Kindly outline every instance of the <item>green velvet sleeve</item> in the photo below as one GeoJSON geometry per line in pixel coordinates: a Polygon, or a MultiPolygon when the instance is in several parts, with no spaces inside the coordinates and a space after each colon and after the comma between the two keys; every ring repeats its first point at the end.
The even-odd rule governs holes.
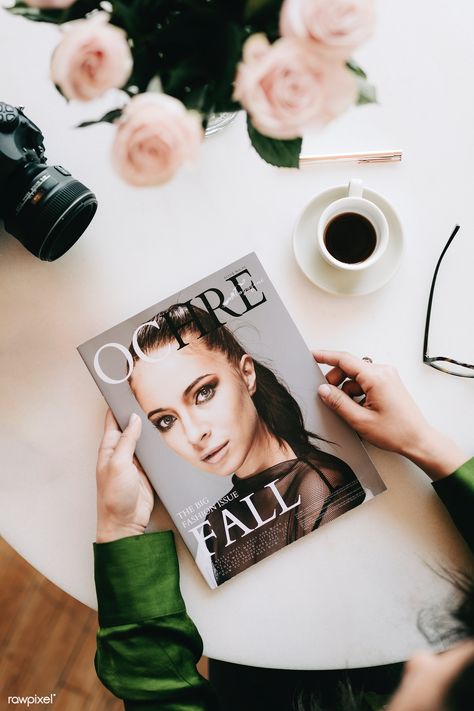
{"type": "Polygon", "coordinates": [[[202,642],[196,627],[188,616],[179,588],[179,570],[172,531],[166,531],[129,537],[108,543],[94,544],[95,572],[100,628],[97,635],[96,671],[103,684],[124,701],[126,711],[212,711],[217,708],[217,702],[209,684],[196,670],[196,664],[202,653],[202,642]]]}
{"type": "Polygon", "coordinates": [[[456,526],[465,539],[470,548],[474,551],[474,456],[451,475],[437,481],[433,482],[433,486],[449,512],[456,526]]]}

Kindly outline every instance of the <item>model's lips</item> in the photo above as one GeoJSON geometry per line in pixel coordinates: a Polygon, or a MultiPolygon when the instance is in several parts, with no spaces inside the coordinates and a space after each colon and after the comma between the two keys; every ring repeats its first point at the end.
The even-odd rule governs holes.
{"type": "Polygon", "coordinates": [[[228,449],[229,441],[227,441],[219,446],[214,448],[206,453],[201,459],[203,461],[207,463],[216,463],[220,461],[225,455],[228,449]]]}

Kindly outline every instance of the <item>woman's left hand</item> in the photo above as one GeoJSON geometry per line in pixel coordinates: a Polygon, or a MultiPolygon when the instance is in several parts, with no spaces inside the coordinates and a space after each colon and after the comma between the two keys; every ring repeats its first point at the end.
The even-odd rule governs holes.
{"type": "Polygon", "coordinates": [[[134,454],[136,445],[141,433],[141,418],[133,413],[125,430],[121,432],[110,410],[108,410],[105,421],[104,435],[99,449],[96,474],[97,484],[97,543],[103,543],[125,537],[143,533],[150,519],[154,501],[153,489],[134,454]]]}
{"type": "Polygon", "coordinates": [[[346,421],[358,434],[369,442],[383,449],[400,453],[410,459],[426,472],[431,479],[435,480],[449,475],[467,461],[468,455],[448,437],[431,426],[426,420],[402,382],[397,372],[392,366],[370,363],[349,353],[333,351],[320,351],[312,354],[318,363],[334,366],[326,375],[328,383],[320,386],[318,392],[323,402],[346,421]],[[361,403],[355,402],[353,397],[365,396],[361,403]]]}

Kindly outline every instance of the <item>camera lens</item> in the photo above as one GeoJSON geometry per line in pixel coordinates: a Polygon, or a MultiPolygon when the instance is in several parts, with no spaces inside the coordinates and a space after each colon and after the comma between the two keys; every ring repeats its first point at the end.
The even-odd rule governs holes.
{"type": "Polygon", "coordinates": [[[62,166],[47,166],[35,162],[21,166],[9,180],[8,191],[8,199],[4,200],[4,220],[6,230],[15,237],[33,254],[43,260],[52,261],[62,256],[79,238],[92,220],[97,208],[97,199],[91,190],[77,180],[62,166]]]}

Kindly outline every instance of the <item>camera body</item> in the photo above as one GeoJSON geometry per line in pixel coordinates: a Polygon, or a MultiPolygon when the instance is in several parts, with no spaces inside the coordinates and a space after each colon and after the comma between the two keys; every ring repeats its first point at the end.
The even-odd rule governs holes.
{"type": "Polygon", "coordinates": [[[33,254],[43,260],[52,261],[63,255],[77,240],[88,226],[97,209],[97,199],[92,191],[73,177],[69,171],[58,165],[48,167],[45,152],[43,132],[23,113],[23,109],[0,101],[0,216],[4,219],[5,229],[16,238],[33,254]]]}

